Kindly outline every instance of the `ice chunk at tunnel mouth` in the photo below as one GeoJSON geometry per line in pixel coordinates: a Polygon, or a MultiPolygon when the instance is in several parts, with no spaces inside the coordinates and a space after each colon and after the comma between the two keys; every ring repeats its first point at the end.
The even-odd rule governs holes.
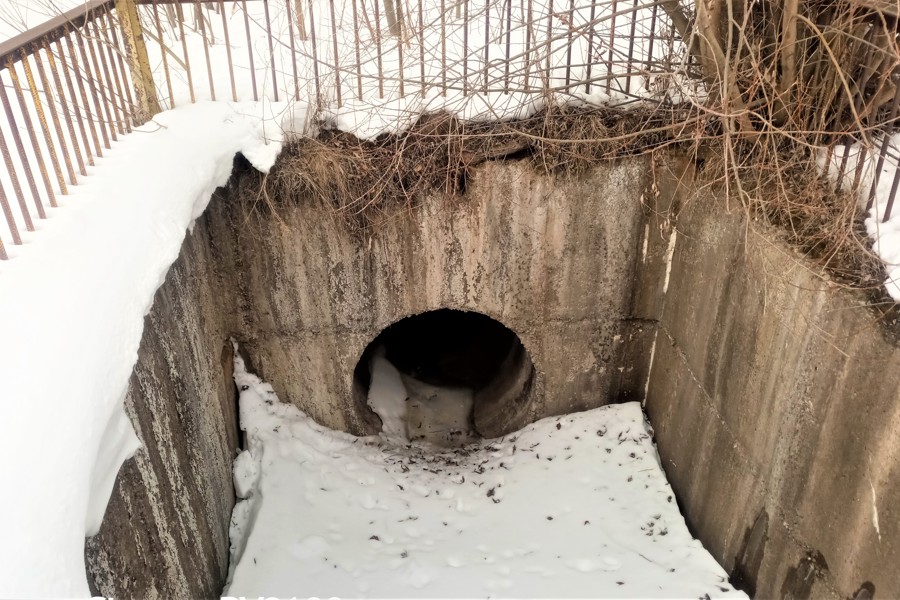
{"type": "Polygon", "coordinates": [[[464,387],[446,387],[422,381],[413,376],[400,372],[385,356],[384,347],[379,347],[370,360],[371,381],[367,401],[368,405],[382,420],[382,434],[390,440],[420,442],[442,447],[457,447],[479,439],[473,424],[474,390],[464,387]]]}

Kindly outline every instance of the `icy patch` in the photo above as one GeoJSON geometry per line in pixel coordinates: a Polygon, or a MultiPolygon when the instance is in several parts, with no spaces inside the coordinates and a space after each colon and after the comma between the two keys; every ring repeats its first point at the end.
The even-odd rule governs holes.
{"type": "Polygon", "coordinates": [[[250,457],[236,462],[236,481],[257,481],[254,489],[234,509],[232,545],[236,566],[225,594],[234,597],[289,596],[348,597],[463,597],[494,596],[529,597],[746,597],[728,584],[726,573],[689,533],[661,469],[649,429],[638,403],[615,405],[573,415],[545,419],[511,435],[450,450],[415,444],[399,444],[385,436],[360,438],[322,428],[296,408],[279,402],[270,386],[246,371],[242,359],[235,355],[235,379],[240,389],[241,426],[247,433],[250,457]]]}
{"type": "Polygon", "coordinates": [[[407,415],[408,393],[399,372],[385,357],[385,351],[382,347],[377,350],[372,358],[370,367],[371,381],[368,396],[368,404],[382,421],[382,432],[388,439],[408,440],[407,415]]]}

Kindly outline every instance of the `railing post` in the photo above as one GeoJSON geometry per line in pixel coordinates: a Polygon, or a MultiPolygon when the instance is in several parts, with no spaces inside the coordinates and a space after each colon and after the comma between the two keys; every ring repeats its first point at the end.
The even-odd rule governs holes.
{"type": "Polygon", "coordinates": [[[161,111],[160,106],[138,15],[135,0],[115,0],[116,11],[123,31],[127,55],[132,76],[132,81],[136,94],[136,112],[133,116],[136,124],[142,124],[161,111]]]}

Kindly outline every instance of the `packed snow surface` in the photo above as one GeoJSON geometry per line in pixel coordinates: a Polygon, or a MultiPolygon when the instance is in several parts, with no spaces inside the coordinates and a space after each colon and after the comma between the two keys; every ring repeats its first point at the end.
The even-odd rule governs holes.
{"type": "Polygon", "coordinates": [[[122,405],[137,356],[145,316],[194,219],[202,213],[216,187],[224,184],[231,173],[234,155],[239,150],[264,171],[273,163],[281,143],[268,139],[261,106],[204,103],[157,115],[154,120],[114,146],[92,174],[64,200],[65,210],[51,212],[39,240],[18,248],[16,259],[0,263],[0,375],[3,381],[3,397],[0,403],[0,435],[5,451],[0,454],[0,471],[8,485],[0,501],[0,598],[89,596],[84,563],[84,538],[98,530],[120,464],[137,449],[137,440],[122,405]]]}
{"type": "Polygon", "coordinates": [[[507,436],[450,449],[398,441],[398,432],[363,439],[322,427],[293,406],[279,402],[271,386],[246,371],[240,356],[235,359],[235,380],[240,390],[240,418],[249,446],[235,462],[235,486],[243,500],[236,505],[232,521],[232,574],[225,596],[238,597],[498,597],[746,597],[728,584],[726,573],[688,531],[659,463],[649,428],[637,403],[608,406],[583,413],[545,419],[507,436]]]}

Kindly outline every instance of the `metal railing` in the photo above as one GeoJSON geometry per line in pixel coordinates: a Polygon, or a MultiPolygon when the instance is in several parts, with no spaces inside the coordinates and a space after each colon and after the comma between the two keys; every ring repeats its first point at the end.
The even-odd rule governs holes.
{"type": "MultiPolygon", "coordinates": [[[[702,86],[663,7],[667,0],[175,0],[92,0],[0,45],[0,100],[5,118],[0,120],[0,148],[6,168],[0,175],[0,203],[7,227],[0,232],[0,259],[8,258],[4,240],[16,246],[79,180],[111,144],[157,110],[203,100],[304,102],[320,113],[404,111],[410,98],[429,98],[429,107],[449,107],[479,98],[502,96],[515,108],[544,97],[563,96],[590,103],[626,104],[650,99],[655,104],[678,104],[686,88],[702,86]]],[[[870,185],[870,208],[885,171],[896,169],[884,218],[889,219],[900,180],[900,149],[892,150],[887,133],[868,142],[870,162],[862,160],[868,151],[843,149],[839,167],[842,185],[870,185]]],[[[892,115],[884,122],[894,122],[900,106],[900,84],[892,115]]]]}
{"type": "Polygon", "coordinates": [[[304,101],[317,108],[342,109],[355,103],[401,101],[412,95],[468,98],[493,94],[516,95],[524,102],[534,95],[565,94],[588,100],[613,97],[619,104],[640,100],[657,78],[671,78],[679,58],[677,37],[667,22],[660,0],[349,0],[337,3],[333,0],[92,0],[0,45],[0,98],[6,120],[0,120],[0,145],[7,172],[0,180],[0,201],[9,234],[0,233],[0,259],[7,259],[3,238],[16,245],[77,182],[112,143],[132,130],[150,106],[168,108],[202,99],[304,101]],[[143,65],[129,42],[129,34],[141,37],[152,97],[149,106],[139,93],[143,65]],[[130,31],[116,7],[135,7],[139,24],[137,33],[130,31]]]}
{"type": "MultiPolygon", "coordinates": [[[[68,186],[77,184],[77,177],[86,175],[86,170],[118,136],[131,131],[132,106],[130,76],[112,10],[113,0],[93,0],[82,7],[58,16],[42,25],[0,44],[0,95],[5,121],[0,121],[0,148],[6,168],[5,177],[0,180],[0,201],[12,243],[22,244],[21,230],[35,231],[35,219],[46,219],[47,207],[56,207],[58,194],[68,194],[68,186]],[[9,193],[12,189],[13,206],[9,193]]],[[[0,258],[7,257],[0,237],[0,258]]]]}

